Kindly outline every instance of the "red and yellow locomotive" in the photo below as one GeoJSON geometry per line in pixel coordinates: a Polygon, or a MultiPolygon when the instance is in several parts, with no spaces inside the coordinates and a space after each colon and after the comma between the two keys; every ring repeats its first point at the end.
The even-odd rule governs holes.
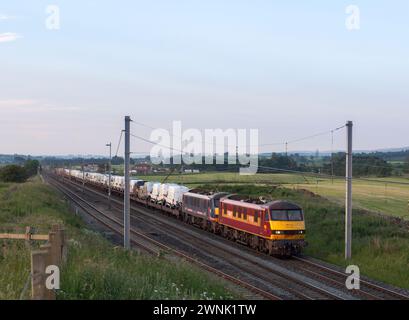
{"type": "Polygon", "coordinates": [[[202,228],[227,238],[247,245],[255,249],[266,253],[289,256],[294,254],[298,254],[305,245],[305,224],[302,208],[295,204],[284,200],[279,200],[268,202],[258,199],[252,199],[237,195],[233,195],[226,193],[216,193],[195,189],[183,194],[182,209],[183,220],[188,223],[198,225],[202,228]]]}
{"type": "Polygon", "coordinates": [[[302,209],[296,204],[286,201],[280,200],[267,202],[257,199],[251,199],[236,195],[230,195],[220,199],[220,208],[218,221],[221,233],[228,238],[245,244],[255,249],[271,254],[288,255],[297,254],[306,245],[305,240],[305,224],[302,209]]]}

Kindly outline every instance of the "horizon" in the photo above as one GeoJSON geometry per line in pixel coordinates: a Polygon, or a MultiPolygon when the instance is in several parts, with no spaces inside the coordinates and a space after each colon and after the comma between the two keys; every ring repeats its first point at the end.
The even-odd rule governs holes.
{"type": "MultiPolygon", "coordinates": [[[[7,154],[0,153],[0,156],[18,156],[29,157],[48,158],[46,157],[55,158],[69,158],[73,159],[78,158],[78,159],[83,158],[109,158],[109,155],[95,154],[54,154],[56,155],[48,154],[25,154],[21,153],[7,154]]],[[[318,150],[300,150],[288,151],[288,155],[306,155],[315,154],[318,152],[320,156],[324,155],[326,156],[332,154],[341,153],[345,153],[345,150],[318,150]]],[[[405,152],[409,151],[409,146],[407,147],[395,147],[383,149],[369,150],[353,150],[353,153],[362,153],[366,154],[377,153],[386,153],[405,152]]],[[[134,159],[139,158],[144,158],[150,156],[149,152],[145,154],[140,154],[136,156],[131,154],[130,158],[134,159]]],[[[283,152],[265,151],[267,152],[259,152],[258,155],[265,155],[274,153],[277,154],[285,154],[285,151],[283,152]]],[[[124,158],[122,154],[118,154],[117,156],[113,155],[112,157],[124,158]]],[[[198,154],[205,157],[207,154],[198,154]]],[[[176,154],[173,156],[179,156],[182,154],[176,154]]],[[[214,156],[218,153],[213,153],[214,156]]],[[[229,152],[227,151],[225,154],[229,152]]]]}
{"type": "MultiPolygon", "coordinates": [[[[0,10],[0,48],[3,57],[0,62],[0,135],[11,137],[1,142],[0,153],[53,154],[102,154],[106,152],[105,144],[110,141],[116,143],[123,125],[123,115],[128,114],[143,125],[132,125],[133,133],[148,138],[152,128],[168,128],[174,120],[181,120],[184,128],[258,128],[260,145],[310,135],[337,127],[349,119],[354,122],[354,150],[386,149],[397,145],[408,145],[409,128],[407,121],[409,98],[407,87],[409,80],[409,43],[407,39],[409,3],[402,0],[394,2],[393,6],[386,2],[354,1],[359,10],[360,24],[356,31],[346,28],[348,1],[301,3],[297,5],[259,0],[251,4],[241,1],[175,2],[171,4],[163,0],[152,3],[125,1],[120,8],[112,2],[55,1],[51,10],[47,1],[42,0],[21,5],[21,1],[3,4],[0,10]]],[[[288,146],[288,151],[299,150],[331,149],[331,137],[327,135],[288,146]]],[[[333,149],[344,149],[345,135],[340,132],[334,136],[333,149]]],[[[150,144],[132,140],[135,151],[149,153],[150,144]]],[[[271,148],[270,152],[284,152],[281,145],[271,148]]]]}

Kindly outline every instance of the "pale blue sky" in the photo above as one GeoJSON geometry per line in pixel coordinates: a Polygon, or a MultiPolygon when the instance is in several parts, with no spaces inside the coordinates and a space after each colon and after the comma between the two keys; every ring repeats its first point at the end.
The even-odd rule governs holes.
{"type": "MultiPolygon", "coordinates": [[[[364,149],[409,146],[409,2],[405,0],[393,1],[269,1],[265,0],[185,1],[51,1],[0,1],[0,135],[9,137],[1,140],[0,153],[30,153],[34,154],[105,153],[104,143],[110,140],[116,145],[124,114],[128,114],[136,120],[154,126],[168,128],[173,120],[181,120],[185,128],[259,128],[261,143],[290,140],[332,128],[352,119],[355,124],[355,149],[364,149]],[[361,16],[361,30],[349,32],[345,26],[345,9],[349,4],[358,5],[361,16]],[[60,7],[61,29],[53,32],[45,28],[46,7],[49,3],[60,7]],[[15,41],[5,41],[5,36],[16,35],[15,41]]],[[[329,150],[330,137],[322,137],[290,146],[290,150],[329,150]]],[[[341,132],[335,139],[335,148],[344,148],[344,136],[341,132]]],[[[149,146],[134,140],[133,150],[148,151],[149,146]]],[[[148,137],[149,129],[134,126],[134,133],[148,137]]]]}

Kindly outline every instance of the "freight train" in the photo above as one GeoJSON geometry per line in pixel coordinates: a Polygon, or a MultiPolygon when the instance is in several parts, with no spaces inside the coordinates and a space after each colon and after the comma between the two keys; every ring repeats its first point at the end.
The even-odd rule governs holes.
{"type": "MultiPolygon", "coordinates": [[[[171,183],[149,182],[139,179],[130,179],[130,194],[131,200],[162,211],[176,217],[186,223],[198,226],[205,230],[246,245],[256,250],[272,255],[289,256],[299,254],[306,245],[304,213],[301,207],[294,203],[284,200],[267,201],[223,192],[214,192],[198,189],[191,189],[187,187],[171,183]]],[[[84,179],[86,184],[91,185],[99,189],[105,190],[109,189],[109,176],[104,174],[59,168],[54,170],[57,175],[82,183],[84,179]]],[[[111,192],[123,196],[124,186],[124,176],[111,175],[111,192]]]]}

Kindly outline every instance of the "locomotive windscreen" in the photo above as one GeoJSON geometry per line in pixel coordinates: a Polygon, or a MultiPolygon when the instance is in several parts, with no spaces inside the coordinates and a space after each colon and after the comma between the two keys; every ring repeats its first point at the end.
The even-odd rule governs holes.
{"type": "Polygon", "coordinates": [[[302,211],[300,210],[271,210],[271,220],[282,221],[302,221],[303,219],[302,211]]]}

